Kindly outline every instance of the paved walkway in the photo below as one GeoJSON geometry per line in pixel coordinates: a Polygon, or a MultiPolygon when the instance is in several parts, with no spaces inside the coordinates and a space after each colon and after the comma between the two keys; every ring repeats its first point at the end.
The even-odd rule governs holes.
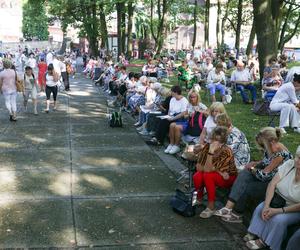
{"type": "Polygon", "coordinates": [[[72,81],[70,95],[59,94],[59,110],[48,114],[40,112],[39,117],[21,110],[17,124],[9,123],[2,96],[0,98],[0,238],[0,248],[9,248],[24,247],[29,248],[54,247],[75,248],[96,247],[109,249],[241,249],[237,239],[243,234],[242,227],[224,225],[218,218],[202,220],[197,216],[193,218],[184,218],[173,213],[169,206],[169,200],[176,187],[175,177],[157,155],[145,144],[132,127],[132,120],[125,116],[125,129],[108,128],[106,116],[106,100],[88,79],[80,78],[72,81]]]}

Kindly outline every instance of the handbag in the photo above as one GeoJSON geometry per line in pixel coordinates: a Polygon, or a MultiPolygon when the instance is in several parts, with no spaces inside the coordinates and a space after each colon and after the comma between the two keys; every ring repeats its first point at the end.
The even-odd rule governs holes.
{"type": "MultiPolygon", "coordinates": [[[[270,203],[270,207],[273,208],[280,208],[285,207],[286,203],[286,201],[283,197],[278,194],[279,193],[274,192],[273,198],[272,199],[270,203]]],[[[280,179],[282,179],[289,175],[289,173],[295,168],[293,167],[292,167],[285,176],[280,179]]]]}
{"type": "Polygon", "coordinates": [[[24,92],[24,85],[22,80],[21,80],[17,77],[17,73],[15,73],[15,80],[17,92],[24,92]]]}
{"type": "Polygon", "coordinates": [[[195,206],[193,206],[192,202],[193,196],[193,192],[191,192],[185,193],[179,189],[176,189],[176,193],[175,194],[171,199],[170,204],[173,209],[173,211],[185,217],[191,217],[195,215],[195,206]]]}
{"type": "Polygon", "coordinates": [[[280,195],[275,192],[273,197],[270,203],[270,207],[273,208],[281,208],[285,206],[286,204],[286,200],[280,196],[280,195]]]}

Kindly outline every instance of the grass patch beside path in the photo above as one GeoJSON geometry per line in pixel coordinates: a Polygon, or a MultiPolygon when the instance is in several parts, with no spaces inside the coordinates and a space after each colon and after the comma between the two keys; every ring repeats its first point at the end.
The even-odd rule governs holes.
{"type": "MultiPolygon", "coordinates": [[[[262,155],[257,148],[255,144],[255,136],[261,128],[267,126],[269,122],[270,118],[267,116],[259,116],[254,114],[251,110],[252,106],[243,104],[239,93],[235,95],[233,92],[233,98],[232,103],[226,105],[226,109],[233,122],[234,126],[235,126],[245,133],[251,148],[251,160],[260,160],[262,155]]],[[[283,136],[282,142],[290,151],[294,155],[296,149],[300,143],[300,134],[294,133],[292,129],[287,129],[288,134],[283,136]]],[[[176,76],[172,76],[169,83],[161,82],[165,87],[169,88],[172,86],[177,84],[177,80],[176,76]]],[[[206,95],[205,90],[201,90],[201,94],[202,102],[208,106],[211,104],[208,100],[208,96],[206,95]]],[[[141,72],[141,67],[130,67],[127,71],[141,72]]],[[[279,124],[279,117],[275,117],[275,125],[278,126],[279,124]]],[[[296,62],[291,66],[300,66],[300,62],[296,62]]],[[[258,96],[260,95],[260,91],[258,91],[258,96]]],[[[183,94],[186,96],[186,93],[183,94]]]]}

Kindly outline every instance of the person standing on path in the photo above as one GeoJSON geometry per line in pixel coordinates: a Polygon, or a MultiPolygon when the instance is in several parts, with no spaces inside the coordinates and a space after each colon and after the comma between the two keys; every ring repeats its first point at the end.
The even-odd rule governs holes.
{"type": "Polygon", "coordinates": [[[24,101],[24,105],[26,112],[29,98],[29,96],[31,96],[34,107],[34,114],[37,115],[38,115],[37,108],[37,101],[38,89],[36,80],[32,69],[30,66],[26,66],[25,68],[24,81],[24,85],[25,89],[23,93],[24,101]]]}
{"type": "Polygon", "coordinates": [[[47,65],[44,59],[45,58],[41,58],[40,62],[38,64],[38,83],[41,91],[43,92],[45,91],[45,87],[46,83],[45,80],[45,76],[47,69],[47,65]]]}
{"type": "Polygon", "coordinates": [[[59,64],[61,73],[62,80],[64,84],[65,90],[65,91],[69,91],[70,89],[69,84],[70,86],[69,81],[69,75],[67,71],[66,63],[63,56],[61,56],[59,62],[60,60],[59,64]]]}
{"type": "Polygon", "coordinates": [[[9,60],[5,59],[3,61],[3,65],[4,69],[0,74],[0,90],[3,95],[4,95],[6,108],[8,109],[10,117],[10,121],[16,122],[17,120],[16,116],[17,108],[16,102],[17,92],[16,84],[17,74],[15,70],[11,69],[13,63],[9,60]]]}
{"type": "Polygon", "coordinates": [[[46,104],[47,106],[45,112],[48,113],[49,113],[50,104],[50,100],[51,92],[53,95],[54,105],[53,109],[56,110],[57,106],[56,107],[56,102],[58,90],[57,82],[59,81],[59,76],[55,71],[53,65],[54,64],[49,64],[47,73],[45,74],[46,88],[46,99],[47,97],[46,104]]]}

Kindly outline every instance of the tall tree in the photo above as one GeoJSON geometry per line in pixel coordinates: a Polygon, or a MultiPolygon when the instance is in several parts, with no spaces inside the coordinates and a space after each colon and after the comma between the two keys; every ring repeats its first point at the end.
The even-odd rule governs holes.
{"type": "Polygon", "coordinates": [[[249,56],[251,54],[254,43],[255,35],[255,26],[253,22],[252,26],[248,42],[246,50],[246,55],[249,56]]]}
{"type": "Polygon", "coordinates": [[[222,18],[221,27],[221,47],[224,48],[225,42],[224,44],[225,30],[225,26],[229,13],[230,4],[232,0],[228,0],[226,4],[224,14],[222,18]]]}
{"type": "Polygon", "coordinates": [[[48,28],[48,18],[47,18],[45,5],[43,0],[29,0],[23,4],[23,9],[22,30],[24,38],[27,40],[37,39],[40,40],[47,40],[49,35],[48,28]]]}
{"type": "Polygon", "coordinates": [[[237,55],[239,54],[240,46],[240,38],[241,34],[242,20],[243,4],[243,0],[239,0],[238,3],[237,21],[236,32],[235,47],[237,51],[237,55]]]}
{"type": "Polygon", "coordinates": [[[209,24],[210,8],[210,0],[206,0],[205,3],[205,15],[204,32],[204,47],[207,48],[208,48],[209,44],[209,24]]]}
{"type": "Polygon", "coordinates": [[[161,51],[163,46],[164,38],[166,37],[167,33],[167,16],[171,6],[173,4],[174,0],[150,0],[150,23],[151,33],[153,38],[155,42],[156,53],[159,54],[161,51]]]}
{"type": "Polygon", "coordinates": [[[125,52],[125,43],[126,39],[125,32],[126,28],[125,17],[125,1],[123,0],[119,0],[116,2],[117,20],[117,36],[118,42],[118,55],[125,52]]]}
{"type": "Polygon", "coordinates": [[[285,3],[283,9],[283,19],[281,27],[278,45],[278,49],[283,52],[284,46],[287,42],[288,42],[296,35],[300,33],[300,17],[299,13],[300,9],[300,5],[296,3],[296,1],[295,0],[291,0],[291,1],[285,3]]]}
{"type": "Polygon", "coordinates": [[[267,65],[268,61],[271,57],[277,56],[278,43],[278,39],[281,20],[282,8],[283,0],[253,0],[253,5],[254,23],[256,31],[257,41],[258,56],[259,60],[260,74],[262,80],[264,67],[267,65]]]}
{"type": "Polygon", "coordinates": [[[217,47],[220,53],[221,38],[220,33],[220,26],[221,10],[221,0],[218,0],[217,3],[217,16],[216,31],[217,43],[217,47]]]}
{"type": "Polygon", "coordinates": [[[132,29],[133,27],[133,18],[134,8],[133,1],[129,1],[128,4],[128,16],[127,33],[127,57],[130,59],[132,55],[133,45],[132,29]]]}
{"type": "Polygon", "coordinates": [[[198,8],[198,4],[197,0],[194,1],[194,6],[193,21],[193,32],[194,30],[192,45],[194,51],[195,48],[196,41],[197,35],[197,24],[198,8]]]}

